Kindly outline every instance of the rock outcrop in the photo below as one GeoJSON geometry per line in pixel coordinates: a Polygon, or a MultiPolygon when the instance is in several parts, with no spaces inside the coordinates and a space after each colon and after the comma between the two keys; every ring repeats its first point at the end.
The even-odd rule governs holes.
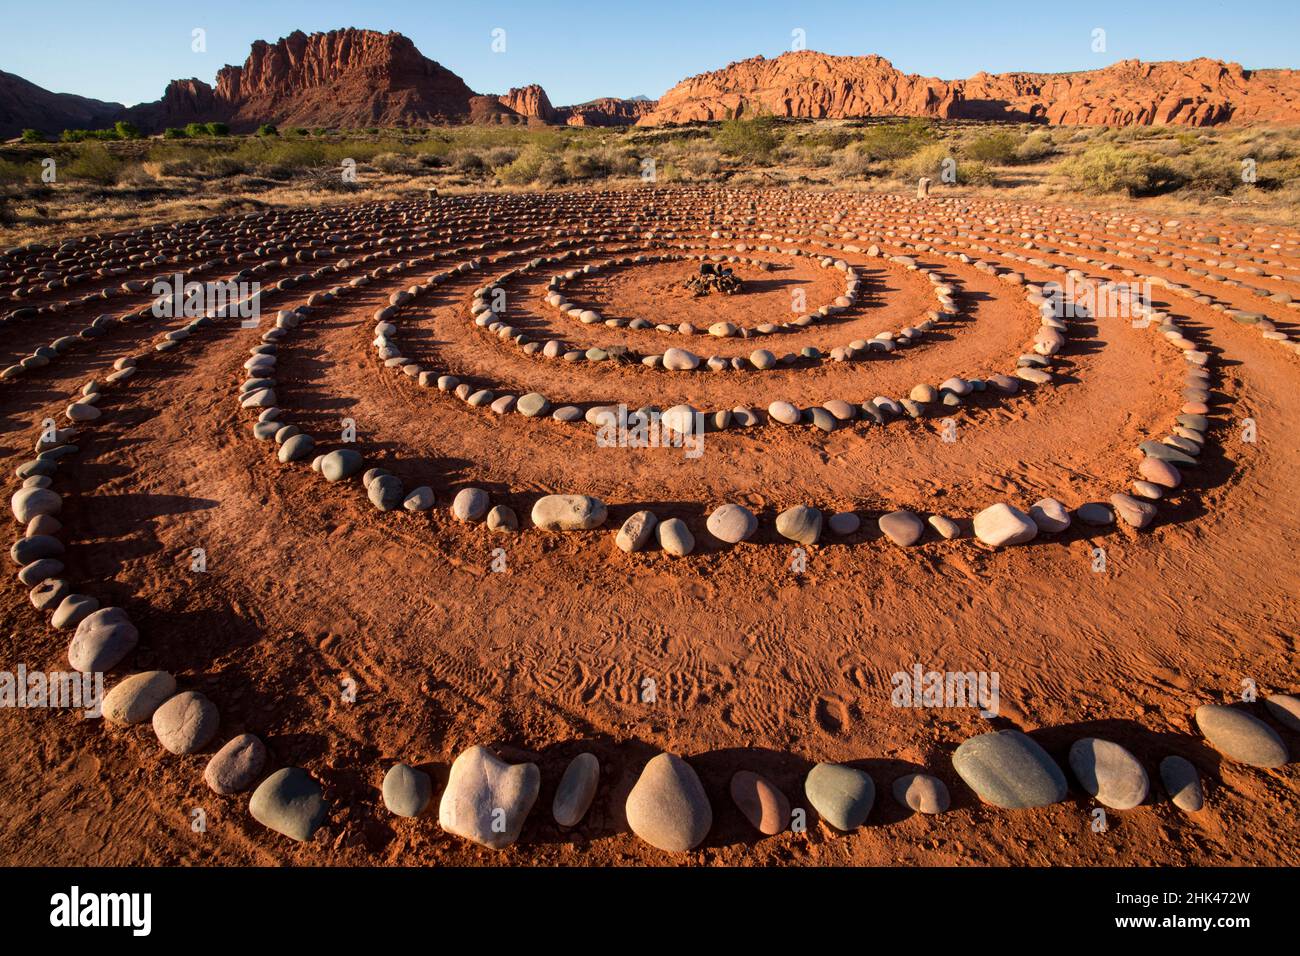
{"type": "Polygon", "coordinates": [[[256,40],[243,66],[225,66],[217,74],[215,88],[196,80],[171,83],[162,100],[127,111],[141,127],[153,130],[198,119],[228,122],[234,131],[245,131],[263,124],[341,127],[429,125],[467,121],[471,117],[473,92],[457,75],[419,53],[412,42],[401,34],[349,29],[307,35],[297,31],[273,44],[256,40]]]}
{"type": "Polygon", "coordinates": [[[948,81],[905,74],[879,56],[847,57],[798,50],[770,60],[757,57],[686,79],[669,91],[637,123],[652,125],[770,114],[784,117],[841,118],[889,115],[1030,121],[1061,125],[1167,125],[1200,126],[1261,121],[1300,123],[1300,72],[1292,70],[1244,70],[1240,65],[1205,58],[1184,62],[1121,61],[1101,69],[1071,73],[979,73],[969,79],[948,81]]]}
{"type": "Polygon", "coordinates": [[[572,106],[563,107],[558,110],[556,120],[572,126],[596,126],[601,127],[633,125],[644,116],[652,112],[656,105],[655,101],[643,99],[626,99],[607,97],[572,106]]]}
{"type": "Polygon", "coordinates": [[[543,88],[535,83],[521,88],[513,88],[506,94],[499,97],[500,102],[509,109],[523,117],[530,119],[535,119],[548,124],[555,122],[556,112],[543,88]]]}
{"type": "Polygon", "coordinates": [[[638,125],[708,121],[767,114],[785,117],[834,118],[886,115],[924,116],[950,118],[960,97],[957,85],[936,79],[904,74],[880,56],[832,56],[812,51],[797,51],[771,59],[760,56],[732,64],[723,69],[688,78],[664,94],[653,110],[638,118],[638,125]]]}

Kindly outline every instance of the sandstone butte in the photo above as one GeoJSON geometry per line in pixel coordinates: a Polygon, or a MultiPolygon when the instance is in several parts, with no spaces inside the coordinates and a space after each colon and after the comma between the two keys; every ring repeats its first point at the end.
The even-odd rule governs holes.
{"type": "Polygon", "coordinates": [[[255,41],[244,65],[221,68],[214,87],[198,79],[171,81],[161,100],[125,110],[125,116],[142,129],[153,131],[190,122],[223,121],[236,131],[248,131],[264,123],[289,126],[346,128],[420,126],[466,123],[516,123],[529,121],[578,125],[630,125],[645,112],[648,104],[611,98],[571,107],[553,107],[543,88],[534,84],[498,96],[477,94],[456,74],[422,55],[408,38],[397,33],[346,29],[308,35],[298,31],[274,43],[255,41]]]}
{"type": "Polygon", "coordinates": [[[770,60],[759,56],[681,81],[659,100],[603,98],[572,106],[553,107],[544,89],[535,83],[497,95],[478,95],[455,73],[422,55],[410,40],[398,33],[345,29],[308,35],[298,31],[273,43],[255,41],[243,66],[223,66],[213,86],[194,78],[171,81],[160,100],[133,107],[48,92],[12,74],[0,73],[0,137],[14,136],[26,126],[57,134],[64,128],[101,127],[126,118],[148,133],[192,122],[221,121],[240,133],[264,124],[335,128],[422,126],[464,123],[532,123],[583,126],[662,125],[768,114],[785,117],[836,118],[883,116],[1017,120],[1052,124],[1201,126],[1251,122],[1300,123],[1300,72],[1292,70],[1245,70],[1239,65],[1204,58],[1185,62],[1121,61],[1101,69],[1071,73],[979,73],[965,80],[943,80],[902,73],[881,56],[833,56],[812,51],[790,52],[770,60]]]}
{"type": "Polygon", "coordinates": [[[881,56],[833,56],[812,51],[796,51],[771,59],[759,56],[686,79],[665,93],[654,109],[638,119],[640,125],[694,122],[767,114],[785,117],[840,118],[871,116],[917,116],[950,119],[994,119],[1082,125],[1170,125],[1199,126],[1251,122],[1300,123],[1300,72],[1293,70],[1245,70],[1238,64],[1203,58],[1185,62],[1145,62],[1127,59],[1097,70],[1054,74],[1037,73],[977,74],[969,79],[948,81],[902,73],[881,56]]]}

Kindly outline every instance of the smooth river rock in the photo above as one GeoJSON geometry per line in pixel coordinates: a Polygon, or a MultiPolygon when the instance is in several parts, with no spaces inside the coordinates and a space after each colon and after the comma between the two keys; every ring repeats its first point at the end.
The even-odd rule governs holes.
{"type": "Polygon", "coordinates": [[[173,754],[182,755],[195,752],[211,741],[217,732],[220,720],[216,706],[204,695],[196,691],[184,691],[170,698],[157,708],[152,717],[152,725],[160,743],[173,754]]]}
{"type": "Polygon", "coordinates": [[[604,523],[608,514],[606,505],[599,498],[583,495],[548,495],[539,499],[532,508],[532,520],[534,525],[543,530],[569,531],[590,530],[598,527],[604,523]]]}
{"type": "Polygon", "coordinates": [[[1204,794],[1199,772],[1191,762],[1178,755],[1169,755],[1162,760],[1159,769],[1162,785],[1176,807],[1185,812],[1192,813],[1200,811],[1204,806],[1204,794]]]}
{"type": "Polygon", "coordinates": [[[598,757],[590,753],[581,753],[571,761],[562,776],[553,800],[552,814],[556,822],[563,827],[575,827],[586,814],[594,797],[599,782],[600,768],[598,757]]]}
{"type": "Polygon", "coordinates": [[[916,812],[927,814],[939,814],[947,811],[950,805],[950,794],[944,782],[938,778],[927,774],[908,774],[895,780],[892,787],[893,794],[898,803],[916,812]]]}
{"type": "Polygon", "coordinates": [[[683,759],[673,754],[663,753],[649,760],[628,796],[625,807],[627,822],[634,833],[645,842],[667,852],[686,852],[702,842],[712,826],[712,809],[698,775],[683,759]]]}
{"type": "Polygon", "coordinates": [[[214,792],[226,795],[237,793],[249,788],[261,774],[267,760],[267,750],[261,739],[249,732],[236,736],[221,747],[209,762],[204,772],[204,780],[214,792]]]}
{"type": "Polygon", "coordinates": [[[114,686],[105,696],[102,710],[104,719],[112,723],[129,725],[143,723],[150,720],[157,709],[162,703],[175,694],[177,685],[174,677],[165,671],[155,670],[130,675],[114,686]]]}
{"type": "Polygon", "coordinates": [[[1214,749],[1234,760],[1257,767],[1274,768],[1283,766],[1288,760],[1287,748],[1278,734],[1269,726],[1241,708],[1220,705],[1208,704],[1199,707],[1195,713],[1196,724],[1214,749]]]}
{"type": "Polygon", "coordinates": [[[857,828],[865,822],[874,804],[875,788],[873,779],[863,771],[840,764],[820,763],[812,768],[805,780],[804,788],[806,796],[821,818],[837,830],[848,832],[857,828]]]}
{"type": "Polygon", "coordinates": [[[534,763],[509,764],[484,747],[476,745],[461,753],[452,764],[448,780],[439,805],[439,824],[444,830],[493,849],[501,850],[514,843],[518,838],[527,816],[536,800],[540,786],[540,771],[534,763]]]}
{"type": "Polygon", "coordinates": [[[106,607],[93,612],[80,622],[68,649],[68,659],[74,670],[82,672],[109,671],[126,657],[138,642],[138,631],[122,608],[106,607]]]}
{"type": "Polygon", "coordinates": [[[988,733],[971,738],[962,743],[953,754],[953,766],[961,778],[987,803],[1006,809],[1017,809],[1046,806],[1063,800],[1067,792],[1067,784],[1061,769],[1035,741],[1019,731],[1008,730],[988,733]]]}
{"type": "Polygon", "coordinates": [[[403,817],[415,817],[420,815],[430,802],[433,790],[432,781],[428,773],[403,763],[396,763],[386,774],[381,787],[382,799],[387,809],[395,815],[403,817]]]}
{"type": "Polygon", "coordinates": [[[324,821],[329,809],[320,786],[305,769],[289,767],[277,771],[266,778],[253,793],[249,805],[250,814],[262,825],[300,842],[309,840],[324,821]]]}
{"type": "Polygon", "coordinates": [[[776,785],[754,772],[742,770],[734,774],[730,783],[730,794],[737,807],[750,824],[765,835],[776,835],[785,829],[791,818],[791,807],[788,799],[776,785]]]}
{"type": "Polygon", "coordinates": [[[1149,778],[1141,763],[1127,749],[1116,743],[1098,738],[1089,737],[1078,740],[1071,746],[1068,759],[1071,769],[1084,791],[1104,806],[1119,810],[1131,809],[1140,805],[1145,799],[1149,790],[1149,778]]]}

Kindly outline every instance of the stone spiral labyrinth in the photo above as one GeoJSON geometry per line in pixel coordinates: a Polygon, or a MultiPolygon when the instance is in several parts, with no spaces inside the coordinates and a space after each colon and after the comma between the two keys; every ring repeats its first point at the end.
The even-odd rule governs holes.
{"type": "MultiPolygon", "coordinates": [[[[11,730],[69,790],[97,779],[124,808],[122,861],[184,861],[214,851],[236,862],[278,859],[227,795],[258,786],[250,815],[285,834],[310,836],[332,806],[331,843],[293,851],[343,859],[472,858],[477,848],[377,818],[375,767],[457,754],[486,737],[541,767],[544,797],[576,753],[594,750],[611,776],[588,820],[596,861],[634,858],[624,824],[641,834],[639,770],[656,749],[700,754],[706,790],[754,769],[780,781],[802,780],[813,762],[865,759],[887,742],[901,769],[938,771],[943,748],[980,733],[981,718],[889,710],[890,675],[918,659],[1002,672],[1010,719],[1034,727],[1134,719],[1186,735],[1189,706],[1233,694],[1243,678],[1289,692],[1295,631],[1293,562],[1268,568],[1300,540],[1294,495],[1296,382],[1300,379],[1300,235],[1295,230],[979,200],[727,188],[463,196],[218,218],[7,251],[0,259],[1,406],[16,532],[7,618],[12,661],[141,675],[105,707],[114,727],[150,719],[164,749],[203,770],[206,787],[170,774],[147,740],[76,733],[76,756],[55,718],[11,730]],[[179,274],[187,282],[230,282],[257,301],[261,321],[243,321],[234,302],[190,314],[154,286],[179,274]],[[696,295],[686,284],[707,263],[729,267],[743,286],[736,295],[696,295]],[[189,805],[204,806],[210,843],[188,839],[189,805]],[[768,762],[754,767],[728,749],[744,745],[768,762]],[[149,843],[160,814],[174,842],[149,843]]],[[[1034,861],[1033,824],[975,816],[959,840],[915,836],[916,860],[1034,861]]],[[[740,824],[719,821],[708,846],[727,863],[793,854],[830,862],[890,860],[882,843],[755,846],[740,824]]],[[[1226,785],[1245,811],[1271,820],[1296,808],[1294,778],[1226,785]]],[[[543,862],[582,858],[523,817],[511,835],[543,862]]],[[[1077,849],[1080,862],[1134,854],[1160,823],[1137,821],[1117,849],[1077,849]]],[[[401,775],[382,784],[390,807],[424,784],[401,775]]],[[[1205,852],[1175,839],[1158,849],[1162,860],[1205,852]]],[[[767,808],[764,777],[736,787],[767,808]]],[[[466,750],[476,773],[495,756],[466,750]]],[[[1199,736],[1178,752],[1198,764],[1199,736]]],[[[460,830],[444,797],[443,830],[460,830]]]]}

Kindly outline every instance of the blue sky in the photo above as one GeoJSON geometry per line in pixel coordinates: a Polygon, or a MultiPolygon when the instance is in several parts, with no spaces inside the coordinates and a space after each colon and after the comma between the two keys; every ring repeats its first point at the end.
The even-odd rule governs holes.
{"type": "Polygon", "coordinates": [[[350,26],[405,33],[424,54],[459,74],[475,91],[498,93],[533,81],[544,85],[553,103],[561,106],[605,95],[657,97],[682,78],[758,54],[775,56],[791,47],[792,30],[803,29],[808,48],[836,54],[879,53],[903,70],[946,79],[962,78],[980,70],[1072,71],[1103,66],[1123,58],[1187,59],[1202,55],[1237,61],[1248,68],[1300,67],[1300,2],[1265,0],[1246,2],[1091,2],[1027,3],[927,0],[912,3],[827,0],[726,2],[533,0],[529,2],[378,0],[363,3],[334,0],[223,0],[217,4],[193,0],[0,0],[0,68],[53,90],[131,104],[159,98],[168,79],[195,76],[210,83],[222,64],[243,62],[253,39],[275,40],[297,29],[312,31],[350,26]],[[206,30],[207,53],[192,52],[191,35],[196,26],[206,30]],[[506,52],[492,52],[492,30],[505,29],[506,52]],[[1106,52],[1092,51],[1095,28],[1106,30],[1106,52]]]}

